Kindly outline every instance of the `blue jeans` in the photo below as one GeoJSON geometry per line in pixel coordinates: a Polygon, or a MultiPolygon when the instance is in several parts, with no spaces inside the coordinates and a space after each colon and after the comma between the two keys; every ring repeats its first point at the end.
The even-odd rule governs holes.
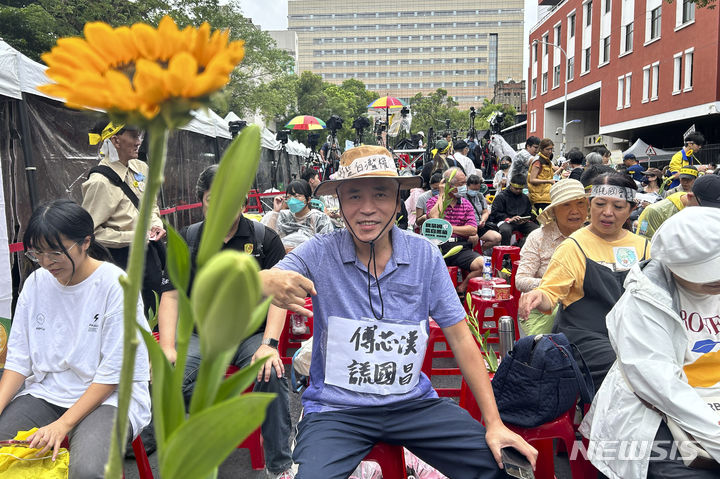
{"type": "MultiPolygon", "coordinates": [[[[269,382],[256,382],[253,391],[258,392],[267,392],[276,393],[277,397],[268,406],[265,420],[262,425],[262,432],[267,471],[278,474],[290,468],[292,463],[290,440],[292,426],[289,409],[288,384],[286,377],[277,378],[274,369],[269,382]]],[[[200,363],[201,356],[198,335],[192,334],[189,345],[183,387],[183,392],[186,408],[189,408],[190,401],[195,384],[200,363]]],[[[261,345],[263,334],[257,333],[247,338],[238,348],[231,362],[232,365],[242,368],[250,364],[253,355],[261,345]]]]}
{"type": "Polygon", "coordinates": [[[378,441],[403,446],[451,479],[497,479],[507,477],[504,471],[499,469],[485,440],[485,428],[451,400],[435,398],[404,401],[388,405],[311,413],[304,417],[298,426],[297,444],[294,453],[294,458],[299,467],[296,479],[346,479],[378,441]]]}

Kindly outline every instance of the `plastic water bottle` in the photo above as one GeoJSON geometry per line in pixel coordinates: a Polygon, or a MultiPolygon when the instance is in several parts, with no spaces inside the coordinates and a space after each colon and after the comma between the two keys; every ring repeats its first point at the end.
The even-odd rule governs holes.
{"type": "Polygon", "coordinates": [[[484,257],[483,278],[484,280],[489,281],[492,279],[492,268],[491,259],[488,255],[484,257]]]}
{"type": "Polygon", "coordinates": [[[514,346],[515,337],[514,326],[514,322],[512,316],[501,316],[498,321],[498,331],[500,350],[501,357],[504,358],[508,352],[512,350],[514,346]]]}

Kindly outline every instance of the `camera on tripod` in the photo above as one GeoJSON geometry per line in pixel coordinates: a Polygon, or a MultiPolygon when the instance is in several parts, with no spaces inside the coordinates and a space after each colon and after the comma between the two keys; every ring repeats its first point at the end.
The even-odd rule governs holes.
{"type": "Polygon", "coordinates": [[[309,133],[308,136],[308,141],[310,149],[314,152],[318,144],[320,136],[318,133],[309,133]]]}
{"type": "Polygon", "coordinates": [[[276,134],[276,140],[280,141],[283,145],[287,144],[289,140],[289,131],[287,130],[278,130],[276,134]]]}
{"type": "Polygon", "coordinates": [[[247,121],[242,120],[238,120],[236,121],[232,121],[228,122],[228,127],[232,137],[235,138],[239,132],[240,133],[247,125],[247,121]]]}
{"type": "Polygon", "coordinates": [[[335,136],[337,130],[342,129],[343,125],[344,119],[337,115],[333,115],[327,120],[326,124],[332,135],[335,136]]]}
{"type": "Polygon", "coordinates": [[[352,127],[356,132],[355,146],[359,146],[361,142],[364,130],[370,126],[370,121],[366,116],[361,116],[353,120],[352,127]]]}

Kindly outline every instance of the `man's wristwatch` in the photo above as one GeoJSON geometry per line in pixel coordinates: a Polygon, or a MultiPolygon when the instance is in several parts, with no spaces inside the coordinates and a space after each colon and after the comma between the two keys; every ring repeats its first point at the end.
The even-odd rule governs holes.
{"type": "Polygon", "coordinates": [[[261,344],[264,345],[270,346],[272,348],[277,349],[279,344],[278,340],[273,338],[264,338],[261,344]]]}

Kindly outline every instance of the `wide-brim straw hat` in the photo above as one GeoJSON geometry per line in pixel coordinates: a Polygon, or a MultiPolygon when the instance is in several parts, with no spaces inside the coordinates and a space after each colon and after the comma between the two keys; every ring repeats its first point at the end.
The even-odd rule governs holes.
{"type": "Polygon", "coordinates": [[[423,179],[419,176],[399,176],[394,159],[388,150],[382,146],[364,145],[345,150],[340,159],[340,165],[332,180],[323,181],[314,191],[315,196],[331,195],[336,194],[336,190],[339,185],[346,181],[365,178],[390,178],[396,180],[400,185],[401,191],[421,186],[423,179]]]}
{"type": "Polygon", "coordinates": [[[557,206],[564,203],[587,197],[584,187],[580,181],[573,179],[564,179],[555,183],[550,190],[551,203],[547,206],[537,218],[543,225],[547,224],[554,221],[553,209],[557,206]]]}

